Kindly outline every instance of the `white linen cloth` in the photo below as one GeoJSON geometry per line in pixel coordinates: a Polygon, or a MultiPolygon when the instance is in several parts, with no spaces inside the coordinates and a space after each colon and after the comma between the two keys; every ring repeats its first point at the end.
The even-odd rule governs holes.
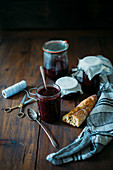
{"type": "Polygon", "coordinates": [[[84,94],[83,93],[81,86],[75,78],[70,76],[65,76],[60,78],[54,83],[60,86],[59,87],[61,88],[61,98],[69,94],[80,92],[80,94],[84,94]]]}
{"type": "Polygon", "coordinates": [[[113,70],[112,67],[113,69],[111,62],[106,58],[101,55],[96,55],[98,56],[89,56],[82,58],[84,59],[79,59],[78,68],[80,70],[84,70],[84,71],[88,76],[89,80],[91,80],[94,76],[98,74],[105,75],[109,75],[111,74],[113,70]]]}
{"type": "Polygon", "coordinates": [[[75,88],[66,90],[62,89],[61,90],[61,98],[69,94],[80,92],[80,94],[83,94],[83,92],[80,84],[78,82],[78,84],[75,88]]]}
{"type": "MultiPolygon", "coordinates": [[[[79,67],[71,70],[75,73],[72,73],[72,77],[77,77],[75,78],[79,81],[77,82],[83,83],[83,69],[88,76],[89,80],[90,80],[97,74],[99,74],[99,78],[100,82],[99,81],[100,85],[100,89],[102,86],[102,85],[108,81],[112,83],[113,83],[112,72],[113,74],[113,67],[110,61],[106,58],[101,55],[96,55],[98,56],[93,56],[95,57],[100,60],[102,61],[101,64],[98,65],[98,63],[95,67],[93,64],[92,68],[90,65],[89,67],[82,63],[85,63],[82,60],[84,59],[81,59],[77,67],[79,67]]],[[[88,57],[92,57],[92,56],[88,56],[88,57]]]]}

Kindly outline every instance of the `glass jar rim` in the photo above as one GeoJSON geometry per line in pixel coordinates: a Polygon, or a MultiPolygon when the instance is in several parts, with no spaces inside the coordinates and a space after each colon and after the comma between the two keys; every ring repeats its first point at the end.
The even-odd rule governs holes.
{"type": "Polygon", "coordinates": [[[37,86],[36,93],[36,94],[39,98],[44,99],[51,99],[56,98],[56,97],[61,95],[61,91],[60,87],[56,84],[48,84],[47,87],[53,87],[57,89],[58,91],[58,93],[54,94],[56,95],[46,96],[42,95],[37,92],[41,90],[41,89],[45,88],[44,85],[42,85],[38,87],[37,86]]]}
{"type": "Polygon", "coordinates": [[[44,43],[42,47],[43,51],[47,52],[48,53],[58,53],[66,51],[69,47],[69,45],[66,40],[50,40],[52,41],[48,41],[44,43]],[[60,49],[56,50],[52,50],[48,48],[49,45],[54,44],[56,43],[59,44],[64,45],[64,48],[63,48],[59,50],[60,49]]]}

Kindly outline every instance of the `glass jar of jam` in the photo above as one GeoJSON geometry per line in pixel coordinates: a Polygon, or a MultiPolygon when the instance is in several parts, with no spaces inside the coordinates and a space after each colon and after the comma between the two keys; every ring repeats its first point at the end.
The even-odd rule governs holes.
{"type": "Polygon", "coordinates": [[[93,80],[89,80],[89,79],[86,73],[83,71],[83,83],[82,88],[83,92],[91,94],[94,94],[98,92],[99,88],[99,74],[95,75],[92,79],[93,80]]]}
{"type": "Polygon", "coordinates": [[[68,41],[58,40],[51,40],[53,41],[49,41],[44,44],[42,48],[44,52],[44,57],[43,64],[46,76],[48,76],[50,79],[55,80],[63,76],[67,75],[68,71],[68,59],[67,50],[69,46],[70,45],[66,42],[68,41]]]}
{"type": "Polygon", "coordinates": [[[53,123],[59,120],[60,116],[60,101],[61,91],[59,86],[54,84],[52,85],[47,85],[47,89],[46,90],[44,86],[40,86],[37,90],[36,95],[37,93],[37,101],[38,107],[38,111],[40,115],[41,120],[42,120],[49,123],[53,123]]]}

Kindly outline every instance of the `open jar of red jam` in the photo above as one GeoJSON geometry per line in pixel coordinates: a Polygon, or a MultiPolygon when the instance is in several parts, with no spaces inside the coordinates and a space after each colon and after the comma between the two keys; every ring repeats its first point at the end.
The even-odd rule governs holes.
{"type": "Polygon", "coordinates": [[[42,120],[49,123],[53,123],[59,120],[60,116],[60,101],[61,91],[59,86],[54,84],[52,85],[47,85],[47,89],[46,90],[44,86],[40,86],[37,90],[36,92],[37,96],[38,111],[40,115],[41,120],[42,120]]]}
{"type": "Polygon", "coordinates": [[[67,50],[69,46],[70,45],[66,42],[68,41],[58,40],[51,40],[53,41],[49,41],[44,44],[42,48],[44,52],[44,57],[43,64],[46,76],[48,76],[50,79],[55,80],[63,76],[66,76],[68,72],[68,59],[67,50]]]}

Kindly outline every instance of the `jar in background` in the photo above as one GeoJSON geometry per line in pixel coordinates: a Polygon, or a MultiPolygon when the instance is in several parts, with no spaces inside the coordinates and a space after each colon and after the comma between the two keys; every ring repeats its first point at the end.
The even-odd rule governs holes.
{"type": "Polygon", "coordinates": [[[68,71],[68,59],[67,50],[69,46],[70,45],[66,42],[68,41],[58,40],[51,40],[53,41],[49,41],[44,44],[42,48],[44,52],[43,56],[44,54],[43,64],[46,76],[48,76],[50,79],[55,80],[63,76],[67,75],[68,71]]]}

